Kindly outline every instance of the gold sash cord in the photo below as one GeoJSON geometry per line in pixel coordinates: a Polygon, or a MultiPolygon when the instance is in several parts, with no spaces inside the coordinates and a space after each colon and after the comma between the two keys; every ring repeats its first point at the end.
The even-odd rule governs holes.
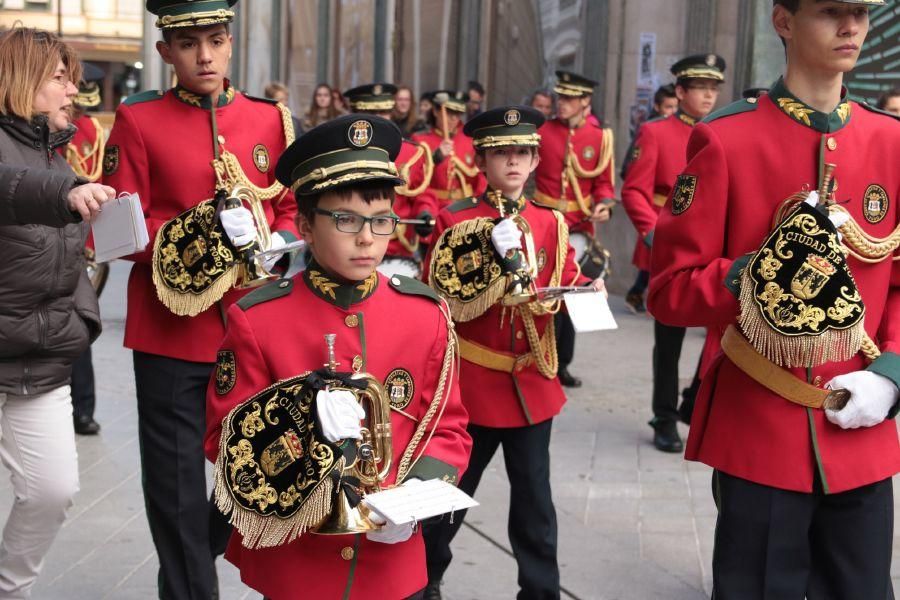
{"type": "MultiPolygon", "coordinates": [[[[251,182],[244,172],[237,157],[227,150],[222,142],[222,146],[219,159],[214,159],[211,163],[215,171],[218,183],[224,189],[230,190],[234,187],[239,185],[250,189],[261,202],[275,199],[279,202],[287,192],[286,188],[276,181],[268,187],[260,187],[251,182]]],[[[281,114],[286,149],[295,139],[295,135],[290,110],[280,103],[276,105],[281,114]]]]}
{"type": "Polygon", "coordinates": [[[418,149],[411,159],[400,167],[399,173],[406,183],[395,188],[397,194],[410,197],[414,197],[424,192],[430,184],[433,175],[434,165],[432,155],[430,149],[425,143],[417,143],[418,149]],[[422,183],[418,187],[411,189],[408,187],[411,169],[418,161],[418,160],[424,156],[424,178],[422,183]]]}
{"type": "MultiPolygon", "coordinates": [[[[558,370],[558,359],[555,336],[555,327],[553,319],[549,320],[543,336],[539,336],[534,318],[536,316],[557,314],[561,306],[560,299],[549,303],[531,302],[513,307],[514,314],[518,314],[521,318],[530,349],[528,353],[517,356],[497,351],[463,338],[459,340],[461,357],[468,361],[488,369],[512,373],[518,369],[534,364],[541,375],[549,380],[555,378],[558,370]]],[[[560,285],[568,248],[568,228],[561,213],[553,212],[557,222],[558,237],[554,269],[549,284],[552,288],[560,285]]]]}
{"type": "Polygon", "coordinates": [[[478,168],[474,166],[469,167],[460,159],[454,153],[449,157],[450,163],[448,170],[448,187],[447,192],[451,193],[454,181],[458,182],[464,198],[472,196],[473,191],[471,186],[468,181],[468,178],[477,176],[479,172],[478,168]]]}
{"type": "MultiPolygon", "coordinates": [[[[900,246],[900,225],[888,236],[883,239],[868,235],[851,216],[840,228],[844,243],[853,257],[863,262],[871,264],[877,263],[893,255],[900,246]]],[[[844,207],[837,205],[832,205],[829,211],[849,213],[844,207]]],[[[900,260],[900,256],[892,256],[893,261],[900,260]]]]}
{"type": "Polygon", "coordinates": [[[407,252],[414,253],[419,249],[419,235],[414,236],[414,241],[410,242],[406,236],[407,224],[402,223],[398,223],[395,230],[391,235],[390,240],[396,240],[407,252]]]}
{"type": "Polygon", "coordinates": [[[453,379],[458,376],[459,368],[459,342],[450,313],[449,307],[443,299],[440,304],[440,310],[444,318],[448,329],[447,344],[437,385],[426,412],[417,426],[416,430],[410,442],[404,451],[398,465],[396,482],[403,482],[416,463],[424,454],[442,416],[449,398],[453,379]],[[433,420],[435,425],[429,429],[429,425],[433,420]]]}
{"type": "Polygon", "coordinates": [[[66,160],[70,165],[77,176],[82,177],[91,182],[95,182],[99,180],[102,172],[105,146],[104,141],[104,131],[98,120],[94,117],[89,117],[96,131],[96,138],[89,152],[83,156],[80,154],[79,150],[73,143],[69,143],[66,148],[66,160]],[[93,163],[92,168],[88,171],[87,164],[93,158],[93,163]]]}
{"type": "Polygon", "coordinates": [[[567,144],[566,156],[564,162],[564,169],[561,177],[562,181],[561,197],[566,198],[566,189],[571,186],[578,206],[584,215],[590,217],[593,212],[589,199],[584,198],[579,183],[579,179],[593,179],[599,176],[609,167],[612,174],[611,185],[615,187],[614,144],[613,130],[604,127],[602,142],[597,167],[591,170],[586,170],[578,159],[574,150],[573,138],[575,130],[570,128],[567,144]]]}

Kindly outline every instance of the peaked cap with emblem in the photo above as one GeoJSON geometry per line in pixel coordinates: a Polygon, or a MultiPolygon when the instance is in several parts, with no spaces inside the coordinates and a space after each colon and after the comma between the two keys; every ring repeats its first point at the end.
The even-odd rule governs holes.
{"type": "Polygon", "coordinates": [[[98,106],[101,102],[99,82],[103,79],[105,74],[103,70],[97,66],[88,62],[83,62],[83,70],[82,79],[78,84],[78,93],[73,102],[81,108],[92,108],[98,106]]]}
{"type": "Polygon", "coordinates": [[[572,72],[560,70],[556,72],[557,81],[554,90],[557,94],[572,97],[579,97],[593,94],[598,82],[572,72]]]}
{"type": "Polygon", "coordinates": [[[397,87],[391,84],[383,83],[373,83],[352,88],[342,94],[353,112],[373,111],[371,112],[388,111],[393,110],[395,103],[395,95],[397,91],[397,87]]]}
{"type": "Polygon", "coordinates": [[[469,100],[469,96],[466,92],[450,90],[440,90],[432,92],[431,102],[436,106],[445,106],[447,110],[463,113],[466,113],[466,104],[469,100]]]}
{"type": "Polygon", "coordinates": [[[722,57],[715,54],[699,54],[686,57],[673,64],[671,68],[671,73],[679,80],[697,78],[710,79],[721,82],[725,81],[724,72],[726,69],[726,61],[722,57]]]}
{"type": "Polygon", "coordinates": [[[146,7],[149,12],[157,16],[156,26],[161,29],[173,29],[187,27],[201,27],[224,23],[229,23],[235,18],[235,12],[231,9],[239,0],[147,0],[146,7]]]}
{"type": "Polygon", "coordinates": [[[275,170],[276,178],[297,195],[314,195],[332,189],[368,181],[380,180],[392,186],[401,185],[405,182],[399,175],[394,162],[398,155],[402,144],[402,133],[391,121],[372,115],[352,113],[321,124],[306,133],[291,144],[280,157],[275,170]]]}
{"type": "Polygon", "coordinates": [[[480,113],[467,122],[464,128],[464,133],[473,139],[474,148],[488,148],[506,146],[536,146],[540,145],[541,136],[537,133],[538,128],[544,123],[545,119],[542,113],[530,107],[524,106],[507,106],[493,109],[480,113]]]}

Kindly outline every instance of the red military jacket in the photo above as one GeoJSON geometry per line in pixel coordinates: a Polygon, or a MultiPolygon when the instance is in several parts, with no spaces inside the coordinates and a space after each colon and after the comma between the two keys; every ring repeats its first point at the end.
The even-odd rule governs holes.
{"type": "MultiPolygon", "coordinates": [[[[480,196],[486,189],[486,181],[483,174],[478,170],[474,162],[475,152],[472,139],[462,132],[462,123],[451,136],[454,147],[454,156],[458,164],[454,165],[450,157],[440,157],[439,161],[435,160],[434,172],[428,192],[436,199],[439,208],[458,200],[464,199],[467,195],[480,196]],[[469,195],[462,188],[460,178],[464,179],[470,190],[469,195]],[[450,175],[454,172],[459,173],[460,177],[450,175]]],[[[419,133],[412,136],[413,141],[426,144],[434,154],[444,139],[442,132],[436,128],[432,128],[426,132],[419,133]]]]}
{"type": "Polygon", "coordinates": [[[102,162],[104,146],[104,134],[102,126],[96,118],[88,114],[84,114],[72,123],[78,128],[76,133],[65,149],[65,157],[75,174],[92,182],[98,181],[102,173],[102,162]]]}
{"type": "MultiPolygon", "coordinates": [[[[217,384],[218,368],[208,387],[206,456],[215,462],[223,420],[233,408],[272,383],[323,367],[328,357],[323,334],[336,333],[335,356],[341,371],[357,368],[383,382],[391,398],[393,466],[387,484],[394,485],[398,463],[437,390],[448,342],[448,326],[436,295],[420,281],[396,277],[389,279],[376,273],[364,282],[338,284],[313,261],[305,272],[256,291],[228,309],[228,328],[218,356],[233,362],[234,369],[217,384]]],[[[363,535],[318,535],[307,533],[285,546],[253,550],[242,547],[240,535],[233,533],[225,557],[240,569],[242,581],[273,600],[346,598],[400,600],[422,589],[427,583],[424,546],[420,529],[408,541],[392,545],[372,542],[363,535]]],[[[442,410],[429,427],[433,433],[414,454],[423,456],[413,466],[407,478],[443,478],[454,483],[467,465],[472,441],[466,431],[466,412],[461,402],[456,377],[449,378],[442,410]]]]}
{"type": "MultiPolygon", "coordinates": [[[[520,360],[531,353],[521,314],[497,303],[479,317],[469,321],[455,323],[461,349],[460,385],[463,401],[468,411],[470,422],[480,426],[503,428],[518,427],[540,423],[558,414],[567,399],[554,372],[549,378],[540,373],[532,357],[523,364],[520,360]],[[494,362],[505,357],[509,360],[520,359],[511,371],[483,366],[485,362],[494,362]]],[[[534,205],[523,198],[520,213],[532,229],[538,272],[537,287],[547,287],[558,269],[559,285],[580,285],[590,282],[581,273],[574,260],[574,251],[566,241],[566,225],[560,213],[534,205]],[[557,267],[558,252],[561,265],[557,267]]],[[[458,202],[442,210],[438,217],[434,234],[436,242],[446,229],[462,222],[480,217],[499,219],[498,209],[484,196],[458,202]]],[[[555,337],[553,333],[553,313],[533,316],[538,336],[555,349],[555,337]]],[[[430,265],[430,257],[426,262],[426,270],[430,265]]]]}
{"type": "Polygon", "coordinates": [[[656,119],[643,124],[639,130],[621,192],[622,205],[637,230],[638,238],[633,256],[633,263],[639,270],[650,271],[650,244],[653,240],[648,238],[655,228],[659,212],[670,194],[676,178],[686,165],[686,151],[689,137],[697,120],[681,111],[668,117],[656,119]]]}
{"type": "Polygon", "coordinates": [[[594,233],[594,225],[587,219],[595,204],[602,202],[611,202],[615,195],[614,143],[612,129],[604,129],[588,121],[573,129],[558,118],[546,122],[539,130],[541,137],[540,162],[535,172],[536,202],[563,212],[571,231],[594,233]],[[592,178],[576,176],[580,193],[584,201],[583,207],[578,204],[576,192],[567,175],[567,162],[584,172],[592,172],[602,167],[601,172],[592,178]],[[605,167],[600,163],[607,160],[605,167]]]}
{"type": "MultiPolygon", "coordinates": [[[[738,281],[734,260],[758,249],[771,230],[774,214],[782,201],[800,190],[818,188],[822,163],[835,163],[836,199],[868,234],[886,238],[900,223],[897,201],[900,196],[900,123],[865,106],[844,100],[832,114],[819,113],[792,95],[780,80],[766,97],[738,102],[714,114],[694,129],[688,148],[688,163],[667,209],[662,212],[656,228],[648,309],[661,321],[675,326],[707,326],[721,332],[738,318],[738,299],[724,284],[738,281]]],[[[870,428],[844,430],[826,420],[823,410],[808,409],[779,397],[743,373],[721,353],[706,373],[694,413],[686,456],[738,477],[782,489],[811,492],[816,468],[827,493],[837,493],[890,477],[900,469],[900,451],[895,421],[889,420],[870,428]]],[[[845,362],[830,362],[807,370],[793,369],[794,376],[820,387],[837,375],[868,368],[900,383],[900,262],[885,260],[869,265],[851,257],[848,261],[866,308],[865,329],[884,354],[869,366],[860,354],[845,362]]]]}
{"type": "MultiPolygon", "coordinates": [[[[145,251],[130,257],[135,263],[129,276],[124,346],[135,350],[195,362],[214,362],[216,349],[224,334],[223,308],[213,307],[194,317],[176,316],[159,301],[152,280],[151,259],[156,235],[161,226],[179,214],[215,196],[216,178],[211,163],[214,157],[213,133],[208,99],[199,97],[179,87],[166,91],[150,91],[131,97],[118,108],[114,125],[106,147],[103,182],[121,192],[139,193],[151,241],[145,251]]],[[[269,101],[251,98],[229,87],[216,108],[216,135],[238,159],[247,178],[256,186],[267,187],[275,182],[275,164],[286,146],[286,128],[293,124],[284,122],[281,111],[269,101]]],[[[271,231],[278,231],[288,242],[298,238],[295,224],[296,204],[290,191],[279,200],[263,203],[271,231]]],[[[225,307],[242,294],[233,290],[223,300],[225,307]]]]}
{"type": "MultiPolygon", "coordinates": [[[[434,168],[430,158],[431,150],[427,145],[404,139],[396,163],[398,169],[407,181],[405,185],[398,189],[393,206],[394,212],[402,219],[415,219],[423,212],[427,211],[434,218],[438,212],[437,201],[428,189],[434,168]]],[[[428,240],[420,240],[414,226],[400,223],[392,236],[385,256],[394,257],[414,257],[421,241],[427,243],[428,240]]]]}

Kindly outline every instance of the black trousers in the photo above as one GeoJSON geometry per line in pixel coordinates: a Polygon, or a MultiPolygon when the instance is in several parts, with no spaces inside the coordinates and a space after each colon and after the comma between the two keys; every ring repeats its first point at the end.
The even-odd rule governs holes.
{"type": "MultiPolygon", "coordinates": [[[[468,430],[473,439],[473,447],[468,468],[459,482],[459,488],[473,496],[483,473],[498,447],[502,445],[507,474],[510,481],[510,511],[508,519],[508,534],[518,567],[519,600],[548,600],[560,598],[560,582],[557,558],[557,522],[551,494],[549,444],[553,419],[535,425],[516,428],[490,428],[469,424],[468,430]]],[[[440,581],[452,559],[450,544],[462,524],[466,511],[453,514],[453,524],[448,516],[423,528],[429,581],[440,581]]]]}
{"type": "Polygon", "coordinates": [[[656,421],[678,421],[677,407],[679,394],[679,381],[678,368],[681,351],[686,329],[681,327],[673,327],[660,323],[657,319],[654,323],[654,346],[652,358],[653,377],[652,408],[656,421]]]}
{"type": "Polygon", "coordinates": [[[567,312],[560,310],[555,316],[555,330],[557,345],[557,350],[560,369],[567,369],[568,365],[572,362],[574,356],[575,340],[575,331],[574,326],[567,312]]]}
{"type": "Polygon", "coordinates": [[[224,553],[231,530],[227,520],[213,505],[206,488],[203,442],[205,431],[205,400],[206,390],[214,365],[209,363],[194,363],[135,351],[133,356],[137,394],[143,490],[149,526],[160,564],[158,580],[159,598],[166,600],[210,600],[217,585],[214,563],[217,555],[224,553]]]}
{"type": "Polygon", "coordinates": [[[649,284],[649,271],[639,270],[634,283],[627,293],[630,294],[644,294],[649,284]]]}
{"type": "Polygon", "coordinates": [[[95,406],[95,386],[94,373],[92,365],[92,356],[90,346],[86,351],[74,361],[71,380],[71,391],[74,417],[93,417],[95,406]]]}
{"type": "Polygon", "coordinates": [[[717,471],[713,475],[714,496],[719,510],[716,528],[713,561],[713,600],[894,600],[890,573],[893,527],[893,501],[892,480],[888,479],[842,493],[826,495],[818,489],[811,494],[787,491],[758,484],[717,471]]]}

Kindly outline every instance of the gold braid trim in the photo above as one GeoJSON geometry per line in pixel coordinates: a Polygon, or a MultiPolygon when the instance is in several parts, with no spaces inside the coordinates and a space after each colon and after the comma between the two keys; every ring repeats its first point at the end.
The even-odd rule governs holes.
{"type": "Polygon", "coordinates": [[[401,166],[399,171],[400,175],[407,183],[401,186],[395,187],[395,192],[400,195],[414,197],[424,192],[430,184],[433,174],[434,168],[434,164],[430,149],[425,143],[417,142],[418,150],[409,161],[401,166]],[[421,185],[414,189],[408,188],[409,176],[412,166],[422,157],[424,157],[424,179],[421,185]]]}
{"type": "Polygon", "coordinates": [[[94,117],[88,117],[96,130],[96,138],[91,149],[86,155],[82,156],[77,148],[73,143],[69,143],[66,148],[66,160],[72,168],[76,175],[87,179],[91,182],[95,182],[99,180],[102,173],[105,146],[103,142],[104,135],[104,131],[98,120],[94,117]],[[87,163],[93,158],[93,169],[87,170],[87,163]]]}
{"type": "MultiPolygon", "coordinates": [[[[229,190],[238,185],[249,188],[260,201],[272,200],[277,198],[276,202],[280,201],[287,193],[287,189],[276,181],[270,186],[263,188],[256,185],[247,177],[239,161],[236,156],[224,148],[224,143],[219,160],[215,158],[212,162],[219,183],[229,190]]],[[[281,116],[286,148],[296,139],[291,118],[291,110],[279,102],[276,106],[280,112],[281,116]]]]}
{"type": "Polygon", "coordinates": [[[862,344],[860,350],[869,362],[873,362],[881,356],[881,352],[873,340],[864,332],[863,335],[862,344]]]}
{"type": "Polygon", "coordinates": [[[445,409],[451,393],[454,379],[459,368],[458,338],[453,323],[447,303],[442,300],[440,304],[440,311],[445,320],[448,329],[447,342],[438,383],[431,401],[425,414],[420,421],[410,442],[404,451],[398,466],[396,479],[398,483],[403,481],[424,453],[439,423],[445,409]],[[425,435],[429,425],[434,418],[434,426],[425,435]],[[424,442],[419,450],[419,446],[424,437],[424,442]],[[418,449],[418,454],[413,458],[418,449]]]}
{"type": "Polygon", "coordinates": [[[450,164],[448,171],[448,193],[452,187],[452,182],[454,179],[458,181],[463,192],[464,197],[470,197],[473,193],[472,188],[467,178],[477,177],[479,171],[477,167],[468,167],[465,162],[454,155],[449,156],[450,164]]]}
{"type": "Polygon", "coordinates": [[[612,130],[608,128],[602,129],[603,135],[599,158],[597,167],[592,170],[586,170],[577,159],[571,161],[571,165],[575,173],[579,178],[594,179],[603,173],[606,168],[612,165],[612,185],[615,186],[614,173],[615,172],[613,151],[614,147],[613,134],[612,130]]]}
{"type": "MultiPolygon", "coordinates": [[[[852,216],[840,229],[844,243],[848,248],[852,256],[862,262],[872,264],[880,262],[893,255],[900,246],[900,225],[888,236],[884,238],[878,238],[870,235],[862,229],[852,216]]],[[[837,205],[831,205],[830,211],[847,213],[846,209],[837,205]]],[[[900,256],[894,256],[892,260],[900,260],[900,256]]]]}
{"type": "Polygon", "coordinates": [[[566,187],[571,186],[575,195],[575,199],[583,214],[589,217],[593,212],[590,201],[582,195],[579,179],[594,179],[604,172],[610,166],[612,175],[611,174],[612,185],[615,185],[613,148],[614,150],[613,134],[610,129],[603,129],[603,141],[601,145],[597,168],[586,171],[575,154],[571,138],[573,134],[571,129],[566,155],[563,175],[563,187],[561,197],[566,198],[566,187]]]}
{"type": "Polygon", "coordinates": [[[531,351],[530,357],[532,358],[539,373],[548,380],[556,377],[558,369],[558,357],[555,336],[555,326],[554,319],[549,319],[543,338],[539,337],[532,310],[517,308],[522,320],[531,351]]]}

